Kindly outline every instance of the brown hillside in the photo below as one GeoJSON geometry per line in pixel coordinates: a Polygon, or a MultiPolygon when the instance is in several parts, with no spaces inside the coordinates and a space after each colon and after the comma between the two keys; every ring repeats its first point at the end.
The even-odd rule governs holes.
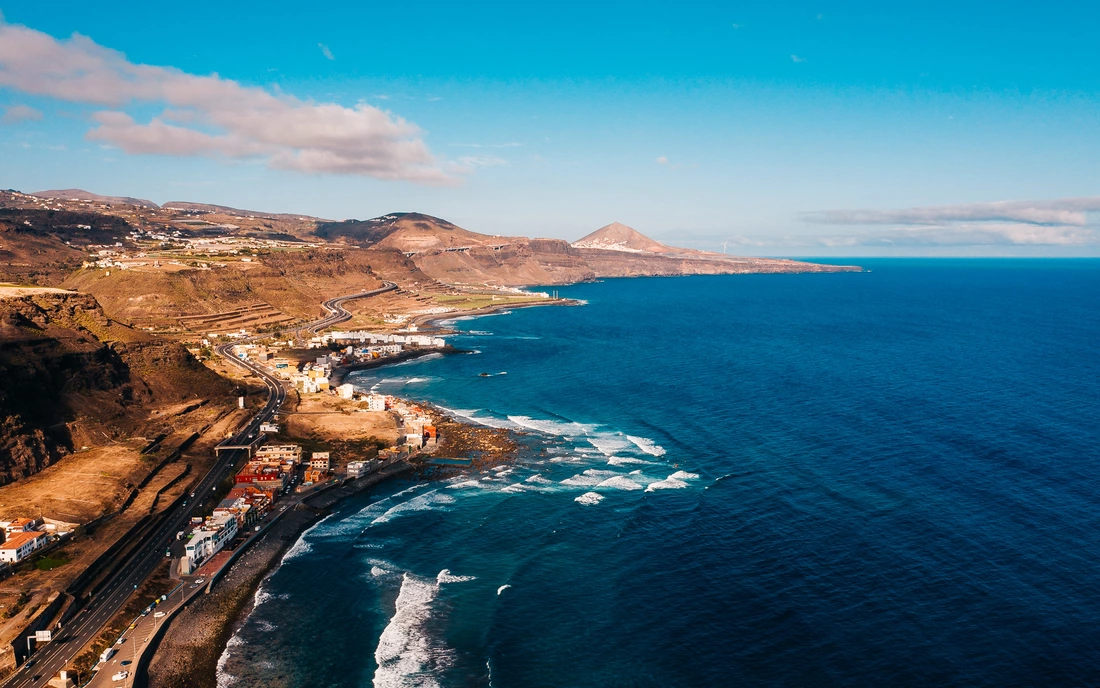
{"type": "Polygon", "coordinates": [[[679,252],[683,250],[667,246],[645,236],[631,227],[617,222],[613,222],[571,244],[577,248],[597,249],[630,252],[641,252],[661,254],[669,254],[679,252]]]}
{"type": "Polygon", "coordinates": [[[148,200],[139,198],[115,196],[105,196],[85,191],[81,189],[66,189],[62,190],[49,190],[30,193],[30,195],[42,198],[65,200],[90,201],[102,203],[123,204],[138,206],[146,206],[152,208],[160,208],[158,204],[148,200]]]}
{"type": "Polygon", "coordinates": [[[200,364],[179,344],[162,340],[113,322],[90,295],[60,292],[33,293],[0,286],[0,485],[32,475],[75,449],[100,446],[135,434],[155,434],[161,423],[150,419],[150,409],[158,404],[173,403],[202,394],[206,398],[228,399],[234,386],[200,364]]]}

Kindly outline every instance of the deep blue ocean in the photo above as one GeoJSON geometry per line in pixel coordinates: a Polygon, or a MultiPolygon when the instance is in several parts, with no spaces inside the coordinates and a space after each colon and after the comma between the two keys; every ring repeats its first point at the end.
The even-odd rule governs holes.
{"type": "Polygon", "coordinates": [[[356,384],[438,404],[476,422],[525,430],[532,452],[516,466],[441,482],[391,483],[346,504],[303,536],[257,594],[257,607],[224,653],[219,684],[242,686],[1081,686],[1100,682],[1100,260],[906,260],[860,259],[862,274],[753,275],[613,280],[558,289],[584,306],[531,308],[457,323],[454,344],[479,353],[434,358],[357,375],[356,384]]]}

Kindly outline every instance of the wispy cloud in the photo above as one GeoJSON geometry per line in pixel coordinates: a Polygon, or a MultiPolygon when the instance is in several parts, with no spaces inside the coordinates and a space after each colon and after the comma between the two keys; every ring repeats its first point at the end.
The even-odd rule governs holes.
{"type": "Polygon", "coordinates": [[[18,104],[6,108],[3,115],[0,119],[4,124],[14,124],[25,121],[37,121],[43,119],[43,113],[35,108],[26,105],[18,104]]]}
{"type": "Polygon", "coordinates": [[[458,159],[458,163],[468,168],[483,167],[490,167],[509,166],[510,164],[507,160],[494,156],[463,156],[458,159]]]}
{"type": "Polygon", "coordinates": [[[523,144],[516,142],[506,142],[508,143],[491,144],[469,143],[452,143],[448,145],[451,147],[476,148],[510,148],[519,147],[523,144]]]}
{"type": "Polygon", "coordinates": [[[1082,226],[1087,223],[1087,212],[1100,211],[1100,196],[1036,201],[1007,201],[976,203],[888,210],[867,209],[816,211],[803,214],[803,219],[810,223],[845,225],[928,225],[949,222],[1015,222],[1043,225],[1071,225],[1082,226]]]}
{"type": "Polygon", "coordinates": [[[790,57],[793,63],[804,63],[808,60],[795,54],[791,54],[790,57]]]}
{"type": "Polygon", "coordinates": [[[0,15],[0,86],[27,93],[112,108],[95,114],[96,127],[87,134],[88,139],[110,143],[129,153],[260,159],[273,168],[310,173],[347,174],[431,184],[454,183],[453,168],[432,155],[417,125],[365,103],[352,107],[301,100],[290,95],[242,85],[214,74],[207,76],[192,75],[175,68],[130,63],[122,53],[103,47],[79,33],[63,41],[26,27],[6,23],[0,15]],[[123,108],[139,104],[161,104],[168,109],[148,122],[137,122],[123,108]]]}
{"type": "Polygon", "coordinates": [[[1100,244],[1100,235],[1093,229],[1074,226],[1053,226],[1022,223],[999,223],[995,224],[967,224],[947,226],[912,227],[894,228],[845,236],[818,238],[818,243],[823,246],[832,247],[856,246],[869,247],[962,246],[1079,246],[1100,244]]]}
{"type": "Polygon", "coordinates": [[[817,211],[803,214],[802,219],[808,223],[847,226],[881,226],[881,229],[863,231],[841,236],[819,238],[818,243],[827,246],[975,246],[1034,245],[1067,246],[1094,245],[1100,242],[1100,232],[1090,224],[1089,213],[1100,211],[1100,196],[1034,201],[1001,201],[887,210],[870,209],[817,211]]]}
{"type": "Polygon", "coordinates": [[[318,43],[318,47],[319,47],[324,57],[331,61],[336,59],[328,46],[322,43],[318,43]]]}
{"type": "Polygon", "coordinates": [[[670,162],[666,156],[659,156],[656,158],[656,162],[661,165],[666,165],[670,162]]]}

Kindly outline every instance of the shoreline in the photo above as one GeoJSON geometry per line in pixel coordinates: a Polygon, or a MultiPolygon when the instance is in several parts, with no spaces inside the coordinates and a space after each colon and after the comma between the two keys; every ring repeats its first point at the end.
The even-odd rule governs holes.
{"type": "Polygon", "coordinates": [[[135,685],[155,685],[173,688],[197,688],[217,685],[218,664],[230,640],[248,618],[255,605],[256,595],[265,580],[277,570],[287,552],[301,538],[302,534],[329,515],[332,508],[346,500],[392,479],[406,477],[416,469],[411,464],[399,463],[363,478],[342,483],[306,499],[274,525],[235,562],[208,594],[198,596],[173,618],[167,629],[151,648],[152,654],[146,669],[135,678],[135,685]]]}
{"type": "Polygon", "coordinates": [[[547,306],[574,306],[583,305],[583,302],[576,299],[564,298],[546,300],[541,302],[533,302],[514,304],[501,304],[489,306],[478,309],[453,311],[448,313],[439,313],[420,315],[410,320],[408,324],[413,325],[441,329],[439,323],[445,321],[489,315],[507,310],[547,306]]]}
{"type": "MultiPolygon", "coordinates": [[[[152,647],[150,659],[135,680],[137,686],[157,685],[169,688],[198,688],[217,685],[219,664],[230,640],[247,620],[255,606],[256,596],[264,581],[278,569],[286,553],[304,533],[323,519],[341,502],[390,479],[417,475],[420,469],[412,463],[401,463],[359,480],[346,482],[308,498],[274,525],[235,562],[208,594],[198,596],[175,616],[168,627],[152,647]]],[[[478,309],[420,316],[411,320],[410,324],[441,329],[438,323],[446,320],[487,315],[507,310],[543,306],[571,306],[584,304],[574,299],[559,299],[549,301],[518,304],[501,304],[478,309]]],[[[391,357],[339,367],[332,372],[342,382],[351,372],[394,365],[434,354],[446,355],[464,352],[449,345],[443,350],[409,352],[407,356],[391,357]]],[[[432,406],[435,411],[474,431],[486,429],[432,406]]]]}

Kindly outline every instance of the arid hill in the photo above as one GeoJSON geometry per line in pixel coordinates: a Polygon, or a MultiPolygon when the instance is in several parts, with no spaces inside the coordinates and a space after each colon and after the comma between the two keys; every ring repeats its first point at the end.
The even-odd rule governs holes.
{"type": "Polygon", "coordinates": [[[599,277],[666,276],[708,274],[785,273],[859,271],[858,266],[837,266],[782,259],[732,256],[724,254],[672,247],[648,238],[630,227],[617,222],[605,226],[571,244],[599,277]]]}
{"type": "Polygon", "coordinates": [[[132,435],[155,434],[162,423],[149,415],[155,404],[176,403],[200,394],[208,399],[229,400],[234,386],[199,363],[181,345],[142,333],[110,319],[91,295],[48,289],[28,289],[0,285],[0,485],[32,475],[75,449],[100,446],[132,435]]]}
{"type": "Polygon", "coordinates": [[[613,222],[576,241],[572,245],[576,248],[599,249],[626,252],[641,252],[661,254],[669,254],[683,251],[665,245],[647,237],[631,227],[617,222],[613,222]]]}
{"type": "Polygon", "coordinates": [[[29,195],[45,198],[63,200],[90,201],[113,204],[124,204],[154,208],[160,208],[158,204],[145,199],[121,196],[105,196],[78,189],[66,189],[62,190],[50,190],[34,192],[29,195]]]}

